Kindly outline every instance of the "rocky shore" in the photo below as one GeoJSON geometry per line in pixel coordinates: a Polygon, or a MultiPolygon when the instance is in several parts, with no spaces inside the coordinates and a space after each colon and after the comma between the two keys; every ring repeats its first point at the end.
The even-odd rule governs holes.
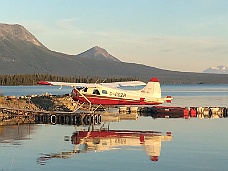
{"type": "Polygon", "coordinates": [[[22,97],[8,96],[4,96],[0,97],[0,106],[3,107],[13,108],[26,109],[36,110],[55,111],[55,110],[62,111],[72,111],[77,108],[77,102],[73,101],[71,97],[67,95],[60,95],[56,96],[50,95],[41,95],[43,96],[27,97],[29,96],[22,97]]]}

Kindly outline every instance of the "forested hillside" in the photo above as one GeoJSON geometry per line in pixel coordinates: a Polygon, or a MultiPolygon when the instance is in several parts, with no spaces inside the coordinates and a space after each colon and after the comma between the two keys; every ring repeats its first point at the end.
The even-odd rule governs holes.
{"type": "Polygon", "coordinates": [[[31,75],[0,75],[0,85],[2,86],[6,86],[25,85],[37,85],[37,82],[40,81],[49,81],[68,82],[76,83],[80,82],[83,83],[87,83],[104,82],[102,81],[109,82],[128,81],[138,80],[137,79],[132,77],[122,78],[109,78],[105,79],[97,77],[89,77],[71,76],[72,77],[57,76],[45,74],[33,74],[31,75]]]}

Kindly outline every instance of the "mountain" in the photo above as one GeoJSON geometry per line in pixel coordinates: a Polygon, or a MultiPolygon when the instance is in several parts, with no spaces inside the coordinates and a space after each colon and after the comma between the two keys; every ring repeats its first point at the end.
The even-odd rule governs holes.
{"type": "Polygon", "coordinates": [[[203,73],[208,73],[223,74],[228,74],[228,67],[222,66],[224,65],[218,65],[220,66],[215,66],[208,68],[203,71],[203,73]]]}
{"type": "Polygon", "coordinates": [[[43,47],[45,46],[43,44],[38,41],[35,37],[22,26],[17,24],[13,25],[5,24],[1,24],[0,22],[0,40],[3,44],[5,40],[6,41],[10,41],[11,42],[20,40],[22,41],[26,41],[38,46],[43,47]]]}
{"type": "Polygon", "coordinates": [[[201,73],[181,72],[164,70],[157,68],[139,64],[122,62],[108,53],[106,50],[96,46],[78,55],[69,55],[52,51],[46,47],[40,42],[27,30],[22,26],[17,24],[13,25],[4,24],[0,24],[0,75],[23,74],[32,74],[36,73],[57,75],[62,76],[88,76],[90,77],[97,76],[101,78],[114,77],[134,77],[143,81],[147,81],[152,77],[157,76],[162,83],[228,83],[228,74],[213,74],[201,73]]]}
{"type": "Polygon", "coordinates": [[[121,62],[120,60],[115,57],[111,55],[104,49],[97,46],[94,47],[88,50],[77,55],[77,57],[81,57],[89,59],[104,60],[102,61],[106,60],[111,61],[121,62]]]}

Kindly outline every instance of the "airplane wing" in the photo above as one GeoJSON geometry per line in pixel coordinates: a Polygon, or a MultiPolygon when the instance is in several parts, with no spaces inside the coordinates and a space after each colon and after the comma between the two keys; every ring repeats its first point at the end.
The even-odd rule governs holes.
{"type": "Polygon", "coordinates": [[[102,85],[114,88],[118,88],[127,86],[128,87],[132,87],[146,85],[146,83],[139,81],[128,81],[124,82],[119,82],[105,83],[101,83],[101,85],[102,85]]]}
{"type": "Polygon", "coordinates": [[[58,82],[44,81],[38,81],[37,84],[42,85],[58,86],[62,86],[77,87],[93,87],[96,85],[93,83],[76,83],[62,82],[58,82]]]}
{"type": "Polygon", "coordinates": [[[146,85],[146,83],[139,81],[132,81],[120,82],[104,83],[76,83],[62,82],[58,82],[44,81],[40,81],[36,83],[42,85],[58,86],[62,86],[79,87],[95,87],[101,85],[109,87],[116,88],[127,86],[137,86],[146,85]]]}

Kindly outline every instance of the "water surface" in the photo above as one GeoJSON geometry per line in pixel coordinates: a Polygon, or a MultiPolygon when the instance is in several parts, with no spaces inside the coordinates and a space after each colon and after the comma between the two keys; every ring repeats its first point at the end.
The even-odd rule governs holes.
{"type": "MultiPolygon", "coordinates": [[[[142,138],[136,138],[132,135],[131,146],[123,143],[129,140],[125,137],[120,137],[114,138],[116,146],[109,146],[111,140],[103,139],[91,139],[92,144],[86,146],[82,144],[77,145],[71,142],[71,137],[76,131],[83,130],[87,131],[88,127],[81,126],[77,127],[68,125],[42,125],[44,124],[0,127],[0,170],[13,170],[17,171],[32,170],[56,170],[110,170],[114,171],[121,170],[132,171],[145,170],[174,171],[181,170],[190,171],[194,170],[201,171],[215,170],[222,171],[228,171],[227,161],[228,157],[228,134],[226,133],[228,122],[227,118],[215,119],[201,119],[197,118],[187,119],[155,119],[151,117],[145,117],[141,116],[136,120],[124,120],[117,122],[105,123],[104,127],[111,130],[140,131],[157,131],[164,135],[168,132],[172,132],[172,139],[168,141],[158,139],[148,138],[149,141],[143,140],[147,143],[141,143],[142,138]],[[151,154],[148,153],[148,148],[154,148],[153,154],[157,156],[158,161],[151,161],[151,154]]],[[[174,98],[173,103],[164,105],[183,106],[224,106],[228,107],[228,85],[162,85],[163,96],[172,95],[174,98]]],[[[39,94],[53,91],[53,94],[60,94],[69,93],[72,89],[60,90],[56,87],[30,86],[21,86],[17,87],[0,87],[0,91],[5,95],[14,95],[39,94]]],[[[102,125],[98,125],[94,128],[100,128],[102,125]]]]}

